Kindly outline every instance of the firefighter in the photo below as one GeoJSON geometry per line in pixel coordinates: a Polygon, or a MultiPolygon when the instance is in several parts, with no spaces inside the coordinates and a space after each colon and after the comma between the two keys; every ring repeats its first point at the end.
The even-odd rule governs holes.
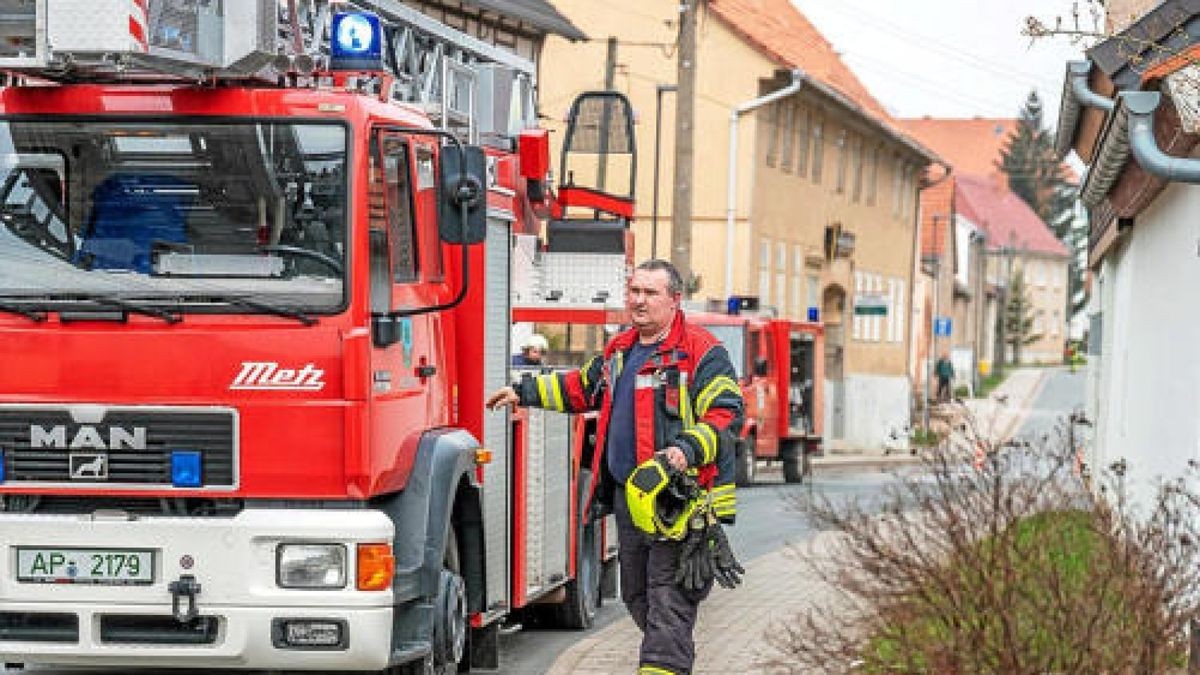
{"type": "Polygon", "coordinates": [[[743,421],[743,404],[733,365],[725,348],[706,329],[687,323],[680,308],[683,286],[679,273],[668,261],[650,260],[638,265],[628,282],[626,304],[633,327],[615,336],[603,351],[578,370],[537,375],[525,374],[519,383],[492,393],[487,402],[489,409],[507,405],[534,406],[566,412],[600,411],[593,470],[601,478],[595,493],[599,513],[615,511],[618,529],[622,599],[643,634],[639,660],[641,673],[690,673],[694,662],[693,630],[699,605],[712,588],[711,576],[701,585],[677,583],[686,542],[645,533],[632,522],[625,484],[638,466],[657,456],[676,471],[691,471],[711,502],[711,511],[721,522],[732,523],[736,515],[733,442],[743,421]]]}
{"type": "Polygon", "coordinates": [[[535,367],[543,365],[546,353],[550,350],[547,339],[541,334],[533,333],[524,340],[521,346],[521,352],[512,356],[511,365],[521,367],[535,367]]]}

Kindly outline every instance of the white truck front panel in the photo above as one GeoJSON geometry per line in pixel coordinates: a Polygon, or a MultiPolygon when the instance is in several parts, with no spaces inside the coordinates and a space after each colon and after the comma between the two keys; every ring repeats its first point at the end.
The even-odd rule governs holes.
{"type": "Polygon", "coordinates": [[[355,590],[356,544],[391,542],[395,532],[391,521],[381,512],[364,509],[246,509],[231,517],[191,518],[154,516],[0,514],[0,529],[5,535],[0,556],[0,615],[39,614],[75,615],[78,619],[77,640],[22,640],[20,633],[0,633],[0,658],[6,661],[99,665],[202,667],[379,669],[385,666],[391,650],[392,592],[355,590]],[[115,585],[21,582],[17,580],[17,550],[22,547],[154,551],[153,581],[146,585],[115,585]],[[162,644],[107,640],[100,629],[105,616],[172,617],[172,595],[167,586],[184,575],[192,575],[202,588],[195,598],[198,615],[216,619],[215,639],[206,644],[162,644]],[[280,588],[276,580],[276,555],[280,543],[341,544],[347,553],[346,585],[339,590],[305,590],[280,588]],[[342,622],[346,638],[344,647],[318,649],[277,646],[272,637],[272,621],[285,617],[342,622]]]}

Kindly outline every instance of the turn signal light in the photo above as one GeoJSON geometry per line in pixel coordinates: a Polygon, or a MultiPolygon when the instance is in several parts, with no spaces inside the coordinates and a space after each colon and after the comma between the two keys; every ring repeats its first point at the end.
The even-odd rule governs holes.
{"type": "Polygon", "coordinates": [[[391,586],[395,570],[395,559],[389,544],[373,543],[357,544],[357,590],[371,591],[386,590],[391,586]]]}
{"type": "Polygon", "coordinates": [[[492,450],[485,448],[479,448],[475,450],[475,463],[478,465],[482,465],[490,463],[493,458],[493,454],[492,450]]]}

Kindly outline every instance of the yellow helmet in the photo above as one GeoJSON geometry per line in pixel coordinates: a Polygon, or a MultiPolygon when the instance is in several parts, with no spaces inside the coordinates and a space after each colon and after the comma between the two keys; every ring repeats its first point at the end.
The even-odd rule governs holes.
{"type": "Polygon", "coordinates": [[[673,469],[664,457],[656,455],[635,468],[626,483],[625,495],[632,522],[639,529],[651,535],[660,536],[673,540],[680,540],[686,535],[690,518],[694,515],[701,502],[693,489],[689,489],[685,475],[673,469]]]}

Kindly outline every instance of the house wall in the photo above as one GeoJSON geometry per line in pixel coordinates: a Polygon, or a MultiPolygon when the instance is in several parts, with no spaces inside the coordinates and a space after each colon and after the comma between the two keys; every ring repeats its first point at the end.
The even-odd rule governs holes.
{"type": "Polygon", "coordinates": [[[1125,244],[1102,261],[1098,291],[1101,320],[1101,355],[1089,357],[1089,366],[1096,369],[1090,399],[1091,415],[1096,422],[1093,464],[1102,467],[1124,458],[1129,466],[1128,484],[1135,498],[1145,505],[1153,494],[1156,481],[1179,476],[1200,450],[1200,427],[1195,418],[1200,405],[1200,361],[1193,357],[1200,340],[1200,318],[1188,305],[1180,290],[1200,287],[1200,265],[1195,264],[1195,224],[1200,217],[1200,188],[1172,184],[1140,215],[1125,244]]]}
{"type": "MultiPolygon", "coordinates": [[[[629,97],[637,115],[637,177],[635,187],[635,259],[669,258],[674,171],[676,95],[670,91],[662,95],[658,227],[652,228],[657,84],[674,84],[677,78],[674,45],[677,35],[678,4],[662,0],[558,0],[554,6],[593,40],[575,44],[555,36],[547,37],[540,64],[539,99],[546,126],[551,130],[553,164],[557,176],[564,120],[572,100],[583,91],[603,89],[608,36],[619,36],[614,88],[629,97]]],[[[777,66],[711,15],[698,33],[696,81],[691,268],[702,284],[694,299],[723,297],[726,242],[726,221],[730,110],[760,94],[760,81],[773,77],[777,66]]],[[[744,115],[739,124],[738,189],[735,245],[732,251],[735,294],[754,294],[752,264],[756,253],[750,231],[751,189],[755,179],[755,139],[759,116],[744,115]]],[[[620,188],[628,169],[614,158],[608,167],[609,188],[620,188]]]]}
{"type": "MultiPolygon", "coordinates": [[[[798,94],[758,110],[756,165],[750,218],[754,240],[750,261],[752,293],[785,316],[803,317],[809,307],[817,307],[830,330],[826,342],[827,356],[841,359],[842,385],[835,381],[838,367],[829,367],[827,394],[835,399],[827,407],[830,420],[826,428],[832,449],[881,450],[890,433],[904,426],[911,415],[911,383],[908,366],[912,311],[912,269],[915,256],[918,180],[923,161],[904,146],[816,92],[802,89],[798,94]],[[825,245],[826,227],[839,227],[856,238],[852,254],[830,257],[825,245]],[[888,305],[886,316],[855,315],[856,300],[866,295],[883,295],[888,305]],[[844,293],[842,312],[828,311],[828,297],[844,293]],[[841,412],[843,425],[831,419],[841,412]]],[[[764,84],[763,93],[779,87],[780,83],[764,84]]]]}

